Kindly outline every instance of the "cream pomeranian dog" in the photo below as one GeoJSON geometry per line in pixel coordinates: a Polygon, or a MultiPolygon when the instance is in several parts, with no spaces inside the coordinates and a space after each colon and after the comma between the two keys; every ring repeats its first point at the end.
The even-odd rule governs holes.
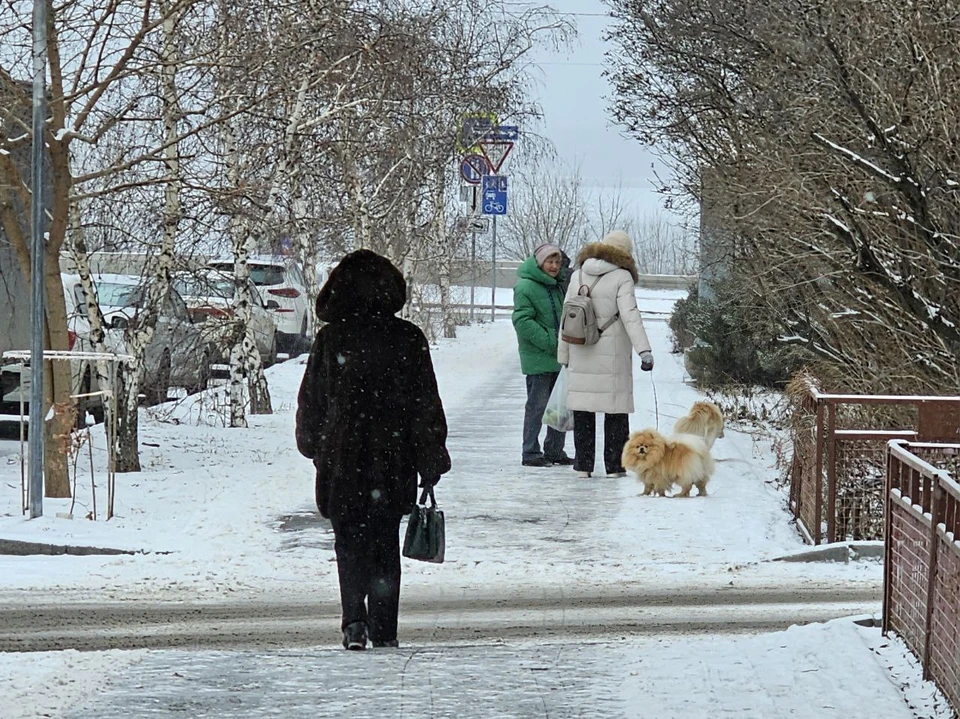
{"type": "Polygon", "coordinates": [[[697,401],[692,406],[688,413],[677,421],[674,430],[675,434],[685,434],[694,435],[702,438],[708,449],[712,447],[717,438],[724,438],[724,420],[720,409],[713,403],[706,401],[697,401]]]}
{"type": "Polygon", "coordinates": [[[682,489],[678,496],[688,497],[693,486],[697,487],[699,496],[706,496],[706,486],[714,470],[714,461],[704,440],[694,435],[680,434],[667,437],[656,430],[648,428],[632,434],[622,450],[622,465],[633,471],[644,484],[644,494],[666,495],[675,482],[682,489]]]}

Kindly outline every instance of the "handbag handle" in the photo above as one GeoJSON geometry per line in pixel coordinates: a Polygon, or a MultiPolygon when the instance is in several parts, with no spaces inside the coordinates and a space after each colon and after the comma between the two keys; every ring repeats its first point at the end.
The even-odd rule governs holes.
{"type": "Polygon", "coordinates": [[[430,500],[432,508],[436,508],[437,504],[434,493],[434,489],[432,485],[428,486],[429,487],[424,487],[422,492],[418,503],[425,506],[428,496],[430,500]]]}

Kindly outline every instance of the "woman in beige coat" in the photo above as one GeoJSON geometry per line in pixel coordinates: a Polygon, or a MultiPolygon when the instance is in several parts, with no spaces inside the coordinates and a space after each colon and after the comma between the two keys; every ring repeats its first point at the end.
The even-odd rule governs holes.
{"type": "Polygon", "coordinates": [[[632,242],[624,231],[612,231],[599,242],[588,245],[578,254],[577,269],[571,275],[567,298],[575,297],[583,286],[589,287],[597,323],[601,327],[619,313],[618,317],[602,334],[598,342],[592,345],[574,345],[562,341],[558,343],[558,361],[568,368],[568,405],[574,412],[575,469],[580,477],[590,477],[594,470],[595,452],[596,412],[604,412],[604,463],[607,476],[621,477],[626,475],[621,463],[622,449],[629,436],[629,414],[634,411],[633,390],[633,352],[640,354],[642,371],[653,369],[653,356],[636,302],[635,289],[638,274],[632,255],[632,242]]]}

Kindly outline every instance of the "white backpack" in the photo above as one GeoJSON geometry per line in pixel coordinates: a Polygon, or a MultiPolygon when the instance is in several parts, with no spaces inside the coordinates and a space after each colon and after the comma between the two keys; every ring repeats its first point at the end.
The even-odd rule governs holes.
{"type": "MultiPolygon", "coordinates": [[[[578,345],[592,345],[598,342],[602,333],[619,318],[619,311],[600,327],[598,324],[591,297],[592,290],[601,277],[597,276],[591,285],[581,284],[576,295],[565,301],[562,308],[563,316],[561,323],[561,339],[568,343],[578,345]]],[[[583,274],[581,269],[580,278],[582,284],[583,274]]]]}

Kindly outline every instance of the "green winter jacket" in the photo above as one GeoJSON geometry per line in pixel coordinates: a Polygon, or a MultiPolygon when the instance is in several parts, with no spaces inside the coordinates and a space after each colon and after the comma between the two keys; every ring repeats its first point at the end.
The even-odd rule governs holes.
{"type": "Polygon", "coordinates": [[[535,258],[531,256],[520,265],[517,271],[519,279],[514,289],[514,309],[511,317],[518,337],[522,374],[527,375],[560,371],[560,366],[557,360],[557,342],[563,299],[557,280],[551,277],[537,265],[535,258]]]}

